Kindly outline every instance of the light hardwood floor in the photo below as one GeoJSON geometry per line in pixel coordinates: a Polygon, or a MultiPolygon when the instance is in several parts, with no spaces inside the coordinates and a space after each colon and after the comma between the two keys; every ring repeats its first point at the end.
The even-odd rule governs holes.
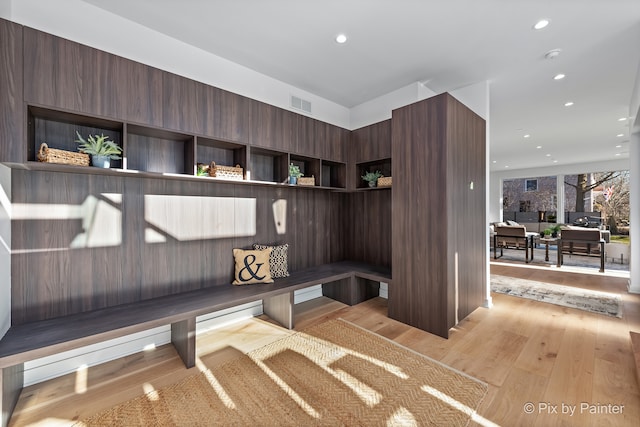
{"type": "MultiPolygon", "coordinates": [[[[619,293],[624,297],[624,317],[619,319],[493,293],[494,308],[479,308],[453,329],[450,339],[446,340],[387,318],[387,302],[380,297],[352,307],[322,297],[296,306],[296,330],[333,318],[343,318],[487,382],[490,390],[479,411],[485,425],[522,426],[531,425],[548,426],[559,425],[582,426],[637,426],[640,419],[640,395],[630,343],[629,330],[640,331],[640,296],[626,293],[627,279],[601,275],[560,272],[549,269],[523,268],[500,263],[491,265],[492,273],[619,293]],[[582,403],[594,405],[600,411],[613,408],[605,405],[623,405],[622,414],[591,414],[581,409],[582,403]],[[524,409],[527,402],[533,403],[533,414],[527,414],[524,409]],[[565,409],[576,407],[573,416],[561,413],[565,409]]],[[[149,391],[168,385],[196,372],[197,367],[187,371],[171,346],[167,345],[88,369],[86,373],[70,375],[25,388],[11,422],[13,426],[67,424],[149,391]]],[[[261,317],[241,322],[198,336],[199,368],[212,366],[292,333],[261,317]]]]}

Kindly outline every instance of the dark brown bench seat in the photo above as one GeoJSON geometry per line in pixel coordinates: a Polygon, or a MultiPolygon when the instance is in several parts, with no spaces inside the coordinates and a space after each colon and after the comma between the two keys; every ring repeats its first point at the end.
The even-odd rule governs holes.
{"type": "Polygon", "coordinates": [[[187,368],[195,366],[196,340],[196,317],[253,301],[262,300],[264,313],[287,328],[293,328],[294,291],[322,283],[324,295],[350,305],[356,304],[377,295],[380,281],[391,282],[390,269],[358,262],[342,261],[309,268],[291,273],[289,277],[276,279],[274,283],[238,286],[217,286],[72,315],[18,325],[11,328],[0,341],[0,380],[2,384],[0,399],[2,403],[2,426],[7,424],[23,385],[23,364],[28,361],[165,325],[171,324],[171,339],[187,368]]]}
{"type": "Polygon", "coordinates": [[[534,254],[534,237],[535,233],[527,233],[525,226],[515,225],[501,225],[495,227],[494,242],[493,241],[494,259],[499,258],[497,254],[499,248],[502,257],[504,248],[523,249],[525,250],[525,262],[528,263],[533,260],[534,254]]]}
{"type": "Polygon", "coordinates": [[[560,267],[563,263],[563,254],[590,256],[600,257],[600,272],[605,272],[605,241],[601,235],[600,230],[594,228],[572,227],[565,227],[561,229],[560,239],[558,241],[558,255],[557,266],[560,267]]]}

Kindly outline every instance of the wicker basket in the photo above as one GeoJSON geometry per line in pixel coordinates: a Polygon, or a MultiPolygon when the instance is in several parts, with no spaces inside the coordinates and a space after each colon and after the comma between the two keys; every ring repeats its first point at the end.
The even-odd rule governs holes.
{"type": "Polygon", "coordinates": [[[216,165],[216,163],[212,161],[210,165],[208,170],[209,176],[219,178],[234,180],[243,180],[243,168],[239,165],[234,166],[236,167],[216,165]]]}
{"type": "Polygon", "coordinates": [[[310,177],[299,177],[297,180],[297,184],[303,186],[315,186],[315,178],[313,175],[310,177]]]}
{"type": "Polygon", "coordinates": [[[73,152],[57,149],[49,148],[46,143],[42,143],[38,152],[37,157],[38,161],[42,162],[51,163],[85,166],[89,166],[89,154],[73,152]]]}
{"type": "Polygon", "coordinates": [[[377,181],[377,186],[380,187],[390,187],[392,184],[392,177],[379,177],[377,181]]]}

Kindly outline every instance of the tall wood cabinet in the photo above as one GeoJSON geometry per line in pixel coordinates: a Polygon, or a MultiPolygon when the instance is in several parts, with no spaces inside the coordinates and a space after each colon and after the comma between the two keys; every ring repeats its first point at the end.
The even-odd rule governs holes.
{"type": "Polygon", "coordinates": [[[392,155],[393,177],[392,208],[392,247],[393,285],[389,290],[388,312],[390,317],[405,323],[447,338],[449,329],[483,303],[483,294],[486,284],[486,252],[484,239],[485,219],[485,121],[447,93],[392,111],[392,155]]]}

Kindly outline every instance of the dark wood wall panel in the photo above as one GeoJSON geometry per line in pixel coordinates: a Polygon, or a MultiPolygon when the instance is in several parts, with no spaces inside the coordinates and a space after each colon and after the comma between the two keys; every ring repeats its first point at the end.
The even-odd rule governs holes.
{"type": "Polygon", "coordinates": [[[198,127],[202,134],[219,139],[244,143],[249,143],[249,110],[251,103],[247,98],[241,96],[227,91],[203,84],[197,83],[197,96],[196,103],[198,107],[198,114],[197,119],[201,123],[198,127]]]}
{"type": "MultiPolygon", "coordinates": [[[[216,184],[208,181],[84,174],[13,169],[14,203],[33,204],[32,215],[12,221],[13,246],[17,251],[12,257],[12,316],[14,324],[75,313],[208,286],[230,286],[233,274],[232,248],[250,248],[254,243],[273,244],[289,243],[289,266],[293,270],[343,259],[343,216],[336,214],[344,211],[345,195],[311,189],[237,184],[216,184]],[[256,212],[256,235],[199,239],[186,239],[149,221],[148,212],[153,206],[149,198],[166,197],[167,203],[183,205],[186,198],[205,198],[218,197],[255,200],[256,212]],[[82,237],[97,212],[110,212],[116,219],[98,233],[110,243],[100,244],[101,239],[84,241],[82,237]],[[273,211],[273,202],[279,199],[287,200],[287,226],[285,234],[277,234],[273,211]],[[75,213],[65,218],[52,215],[54,205],[75,213]]],[[[184,218],[170,217],[166,220],[175,227],[188,226],[184,218]]],[[[207,215],[206,210],[195,215],[207,215]]]]}
{"type": "Polygon", "coordinates": [[[350,158],[356,163],[367,162],[391,157],[391,119],[383,121],[351,131],[351,141],[349,145],[350,151],[350,158]]]}
{"type": "Polygon", "coordinates": [[[345,223],[348,224],[346,232],[346,259],[366,262],[391,268],[392,250],[391,230],[392,226],[391,216],[392,210],[391,189],[354,192],[347,195],[348,207],[346,211],[349,215],[345,223]]]}
{"type": "Polygon", "coordinates": [[[295,138],[297,138],[297,119],[296,114],[271,105],[256,101],[250,101],[250,141],[251,145],[282,151],[289,151],[296,148],[295,138]]]}
{"type": "Polygon", "coordinates": [[[393,202],[393,242],[392,254],[394,286],[389,289],[389,317],[445,337],[456,321],[455,298],[464,306],[458,313],[458,320],[483,303],[477,299],[478,291],[485,286],[482,263],[486,262],[484,239],[477,239],[486,226],[484,219],[485,205],[483,190],[484,168],[484,122],[447,93],[393,111],[392,124],[393,202]],[[480,183],[477,191],[469,191],[470,179],[480,183]]]}
{"type": "Polygon", "coordinates": [[[163,93],[163,80],[164,72],[155,68],[129,60],[122,59],[121,65],[118,71],[127,73],[119,76],[121,86],[124,86],[126,90],[125,95],[126,113],[123,119],[136,123],[162,127],[164,114],[163,93]]]}
{"type": "Polygon", "coordinates": [[[22,27],[6,20],[0,19],[0,60],[0,141],[0,161],[15,162],[24,162],[26,158],[26,148],[24,144],[24,135],[23,82],[23,44],[22,27]]]}
{"type": "Polygon", "coordinates": [[[163,72],[163,127],[169,129],[185,132],[190,132],[201,133],[202,129],[198,129],[198,124],[202,125],[202,122],[198,120],[198,108],[196,103],[198,86],[195,81],[171,73],[163,72]]]}
{"type": "Polygon", "coordinates": [[[83,103],[82,99],[84,79],[82,52],[87,52],[79,44],[39,31],[24,26],[24,97],[26,102],[51,106],[74,111],[83,111],[83,103]]]}
{"type": "Polygon", "coordinates": [[[486,261],[487,257],[485,241],[486,212],[485,207],[485,173],[486,127],[484,120],[472,112],[454,98],[449,96],[447,118],[448,116],[448,140],[457,142],[448,145],[449,149],[448,158],[455,159],[448,169],[447,176],[452,196],[449,200],[449,208],[450,228],[449,235],[458,255],[458,283],[459,307],[458,316],[460,320],[467,316],[484,302],[486,285],[486,261]],[[473,181],[473,189],[470,188],[473,181]]]}

